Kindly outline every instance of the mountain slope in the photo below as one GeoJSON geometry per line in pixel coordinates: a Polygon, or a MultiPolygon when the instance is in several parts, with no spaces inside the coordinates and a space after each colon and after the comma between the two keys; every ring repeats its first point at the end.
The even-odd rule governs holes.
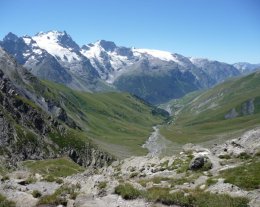
{"type": "Polygon", "coordinates": [[[151,103],[156,104],[167,101],[172,98],[178,98],[184,95],[189,92],[200,89],[201,87],[200,83],[192,73],[188,71],[182,71],[182,67],[176,64],[164,62],[158,60],[150,61],[141,61],[131,66],[131,72],[126,73],[122,75],[115,80],[114,84],[119,90],[123,91],[127,91],[138,96],[151,103]]]}
{"type": "MultiPolygon", "coordinates": [[[[178,114],[174,123],[164,128],[162,132],[165,136],[174,141],[180,143],[195,142],[218,142],[222,139],[227,139],[232,137],[232,134],[240,133],[246,130],[258,125],[260,120],[260,73],[256,72],[247,76],[231,80],[217,86],[205,92],[202,92],[200,95],[196,94],[193,100],[188,102],[181,110],[178,114]]],[[[176,108],[174,105],[172,108],[176,108]]]]}
{"type": "Polygon", "coordinates": [[[68,114],[88,136],[95,143],[108,152],[118,157],[127,157],[133,155],[141,155],[146,153],[146,150],[141,147],[144,144],[150,133],[153,125],[161,123],[168,117],[163,114],[158,113],[156,109],[146,104],[139,99],[129,94],[125,93],[109,92],[111,93],[90,93],[75,91],[63,86],[49,82],[44,82],[55,94],[59,94],[54,98],[60,101],[68,113],[68,114]]]}

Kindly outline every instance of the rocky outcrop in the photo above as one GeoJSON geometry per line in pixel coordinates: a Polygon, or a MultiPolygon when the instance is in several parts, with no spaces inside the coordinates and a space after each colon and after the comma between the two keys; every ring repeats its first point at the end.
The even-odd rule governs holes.
{"type": "Polygon", "coordinates": [[[249,115],[253,114],[255,109],[254,104],[254,99],[251,99],[242,104],[241,111],[242,115],[249,115]]]}
{"type": "Polygon", "coordinates": [[[225,119],[231,119],[235,118],[240,114],[235,110],[237,109],[233,108],[225,115],[225,119]]]}
{"type": "Polygon", "coordinates": [[[231,119],[235,118],[239,116],[243,116],[250,115],[254,114],[255,109],[254,102],[254,98],[248,100],[243,103],[242,102],[241,109],[237,111],[237,109],[233,108],[225,115],[225,119],[231,119]]]}
{"type": "Polygon", "coordinates": [[[96,168],[97,167],[102,167],[109,164],[113,161],[115,160],[115,158],[107,153],[101,151],[96,148],[89,143],[90,144],[86,144],[82,149],[78,150],[72,149],[68,151],[68,154],[71,159],[78,164],[85,167],[91,166],[96,168]]]}
{"type": "Polygon", "coordinates": [[[51,130],[50,123],[46,122],[46,118],[40,111],[40,109],[35,106],[28,100],[19,95],[18,91],[8,78],[6,78],[0,69],[0,110],[1,108],[0,117],[0,144],[1,142],[0,148],[6,160],[6,164],[10,166],[15,165],[17,161],[29,159],[41,159],[55,157],[58,155],[54,153],[55,148],[55,144],[46,144],[46,139],[45,135],[51,130]]]}
{"type": "Polygon", "coordinates": [[[240,155],[247,154],[251,156],[257,155],[260,151],[260,128],[255,128],[257,129],[250,130],[245,133],[239,137],[235,139],[230,140],[221,145],[218,145],[212,148],[213,153],[217,155],[222,156],[239,157],[240,155]]]}

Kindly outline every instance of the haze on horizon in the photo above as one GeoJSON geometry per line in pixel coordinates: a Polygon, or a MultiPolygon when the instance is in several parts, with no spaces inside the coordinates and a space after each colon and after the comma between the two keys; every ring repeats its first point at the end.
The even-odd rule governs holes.
{"type": "Polygon", "coordinates": [[[53,30],[66,31],[80,45],[86,44],[101,39],[113,41],[118,45],[130,47],[145,48],[169,51],[187,56],[202,57],[229,63],[240,62],[260,63],[260,15],[259,11],[260,7],[260,2],[257,0],[182,0],[162,0],[158,1],[154,0],[127,0],[123,1],[117,0],[86,0],[76,0],[72,1],[58,0],[53,1],[49,0],[40,0],[36,1],[30,0],[2,0],[0,18],[1,25],[0,32],[0,40],[10,31],[19,36],[27,34],[32,36],[38,32],[53,30]]]}

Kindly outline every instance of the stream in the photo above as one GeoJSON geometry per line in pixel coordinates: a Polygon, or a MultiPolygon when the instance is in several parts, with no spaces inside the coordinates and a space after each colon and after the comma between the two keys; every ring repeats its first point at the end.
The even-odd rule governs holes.
{"type": "Polygon", "coordinates": [[[152,156],[152,157],[156,156],[160,156],[163,152],[166,152],[167,146],[172,143],[160,134],[159,129],[160,125],[156,125],[158,126],[154,126],[153,129],[154,130],[151,134],[148,139],[142,147],[148,149],[148,156],[152,156]]]}

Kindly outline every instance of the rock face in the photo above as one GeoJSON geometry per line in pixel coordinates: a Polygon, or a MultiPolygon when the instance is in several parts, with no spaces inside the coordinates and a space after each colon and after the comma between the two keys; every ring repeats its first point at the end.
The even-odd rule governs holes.
{"type": "Polygon", "coordinates": [[[243,116],[250,115],[254,114],[255,108],[254,103],[254,99],[249,99],[251,100],[248,100],[243,103],[242,104],[240,108],[241,109],[237,111],[235,108],[233,108],[225,115],[225,119],[231,119],[235,118],[239,116],[243,116]]]}
{"type": "Polygon", "coordinates": [[[46,145],[44,140],[44,136],[51,130],[50,124],[46,122],[43,114],[39,113],[37,109],[30,105],[25,103],[23,99],[17,92],[15,87],[8,78],[4,77],[4,73],[0,69],[0,83],[1,87],[0,96],[0,107],[1,111],[0,118],[0,127],[1,133],[0,138],[1,148],[4,152],[4,154],[11,165],[15,164],[18,160],[33,159],[40,159],[52,157],[55,157],[54,152],[55,147],[50,145],[46,145]]]}
{"type": "Polygon", "coordinates": [[[86,145],[81,149],[79,150],[71,149],[68,154],[71,159],[78,164],[85,167],[91,166],[96,167],[104,166],[110,164],[114,159],[114,157],[110,155],[99,150],[90,144],[87,145],[86,145]]]}
{"type": "Polygon", "coordinates": [[[235,118],[239,115],[235,108],[232,108],[234,109],[230,109],[232,110],[225,115],[225,119],[231,119],[235,118]]]}
{"type": "Polygon", "coordinates": [[[251,115],[253,114],[255,109],[254,104],[254,99],[251,99],[242,104],[241,110],[242,114],[242,115],[246,116],[244,115],[251,115]]]}

